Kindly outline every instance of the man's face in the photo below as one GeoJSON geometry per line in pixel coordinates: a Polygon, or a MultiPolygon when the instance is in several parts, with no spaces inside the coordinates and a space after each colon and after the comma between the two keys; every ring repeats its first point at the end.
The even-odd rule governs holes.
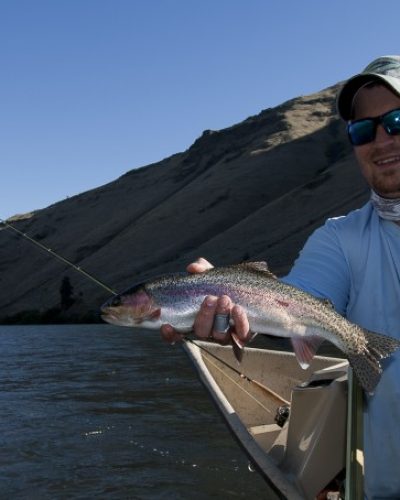
{"type": "MultiPolygon", "coordinates": [[[[388,135],[380,123],[377,128],[375,140],[367,144],[359,146],[354,146],[355,154],[361,168],[361,171],[371,188],[380,195],[387,198],[400,198],[400,135],[394,136],[388,135]]],[[[362,88],[356,96],[354,103],[354,119],[358,120],[363,118],[376,117],[394,109],[400,108],[400,98],[394,94],[386,87],[382,85],[378,85],[370,88],[366,87],[362,88]]]]}

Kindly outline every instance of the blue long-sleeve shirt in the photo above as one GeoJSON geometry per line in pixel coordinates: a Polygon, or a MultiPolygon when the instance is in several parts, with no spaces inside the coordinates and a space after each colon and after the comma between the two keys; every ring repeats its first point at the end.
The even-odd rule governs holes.
{"type": "MultiPolygon", "coordinates": [[[[344,217],[329,219],[324,226],[314,232],[308,240],[289,274],[282,281],[289,283],[317,296],[327,298],[333,303],[337,311],[362,327],[400,339],[400,226],[393,222],[381,219],[377,214],[369,202],[363,208],[354,211],[344,217]]],[[[367,499],[400,498],[400,352],[396,351],[391,357],[382,361],[384,371],[373,396],[368,397],[364,414],[364,434],[365,492],[367,499]]]]}

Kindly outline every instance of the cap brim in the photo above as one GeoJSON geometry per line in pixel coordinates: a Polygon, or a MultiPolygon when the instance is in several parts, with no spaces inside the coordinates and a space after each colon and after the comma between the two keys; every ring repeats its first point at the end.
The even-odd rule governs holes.
{"type": "Polygon", "coordinates": [[[353,77],[346,82],[339,93],[337,99],[337,109],[340,116],[347,121],[351,119],[353,99],[356,93],[361,87],[370,82],[380,82],[390,87],[394,92],[400,96],[400,78],[396,78],[391,76],[374,73],[363,73],[353,77]]]}

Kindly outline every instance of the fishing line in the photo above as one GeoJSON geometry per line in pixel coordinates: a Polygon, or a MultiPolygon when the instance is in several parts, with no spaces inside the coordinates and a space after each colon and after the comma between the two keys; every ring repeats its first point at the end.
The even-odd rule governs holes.
{"type": "MultiPolygon", "coordinates": [[[[292,404],[283,398],[278,394],[268,387],[261,383],[256,380],[252,379],[229,364],[193,340],[189,338],[185,337],[183,341],[189,342],[205,352],[211,357],[215,359],[238,375],[243,379],[255,385],[264,391],[269,397],[273,399],[280,404],[283,404],[289,406],[292,404]]],[[[238,384],[225,373],[223,374],[227,377],[245,392],[260,405],[264,408],[264,405],[260,402],[252,395],[242,387],[238,384]]]]}
{"type": "MultiPolygon", "coordinates": [[[[259,401],[257,398],[243,387],[231,377],[226,373],[215,363],[209,359],[208,362],[216,369],[235,385],[257,404],[265,411],[268,413],[273,414],[273,412],[259,401]]],[[[244,378],[247,380],[247,377],[244,378]]]]}
{"type": "Polygon", "coordinates": [[[75,264],[56,252],[42,244],[27,234],[10,224],[6,221],[0,217],[0,224],[2,224],[6,227],[2,228],[11,230],[16,233],[20,236],[26,239],[30,242],[59,260],[75,270],[105,290],[113,295],[117,295],[117,292],[109,287],[104,283],[75,264]]]}

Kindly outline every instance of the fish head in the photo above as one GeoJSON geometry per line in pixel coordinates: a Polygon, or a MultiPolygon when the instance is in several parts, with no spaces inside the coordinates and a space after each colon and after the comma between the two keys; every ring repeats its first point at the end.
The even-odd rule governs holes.
{"type": "Polygon", "coordinates": [[[150,328],[159,328],[161,325],[160,317],[161,313],[161,308],[155,302],[150,294],[145,290],[145,285],[140,284],[110,298],[101,308],[101,316],[103,320],[111,324],[122,326],[150,328]]]}

